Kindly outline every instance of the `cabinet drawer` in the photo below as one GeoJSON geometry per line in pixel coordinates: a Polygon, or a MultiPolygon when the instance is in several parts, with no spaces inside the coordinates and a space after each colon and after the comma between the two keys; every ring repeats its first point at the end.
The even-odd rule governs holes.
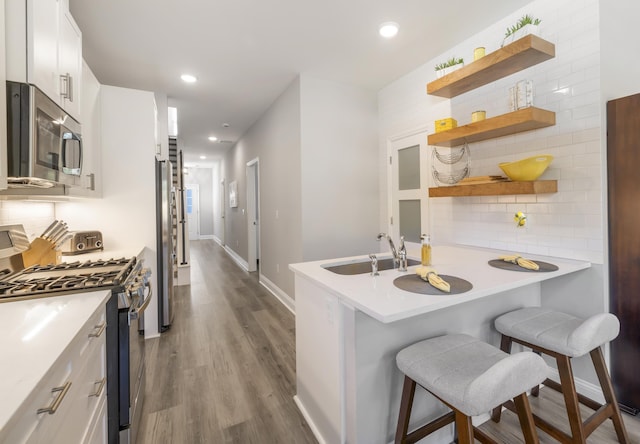
{"type": "Polygon", "coordinates": [[[87,434],[81,444],[103,444],[107,443],[108,437],[108,422],[106,400],[106,396],[104,396],[99,405],[95,415],[87,430],[87,434]]]}
{"type": "Polygon", "coordinates": [[[102,381],[106,376],[106,336],[102,325],[105,319],[105,310],[103,306],[91,316],[45,376],[38,384],[16,414],[18,420],[11,429],[5,442],[13,444],[25,443],[32,444],[46,443],[47,444],[80,442],[89,420],[99,406],[101,400],[106,397],[106,383],[99,395],[89,398],[89,394],[96,393],[98,386],[97,381],[102,381]],[[65,428],[74,433],[75,439],[56,438],[65,428]]]}
{"type": "Polygon", "coordinates": [[[74,380],[74,389],[70,394],[69,406],[62,419],[60,427],[54,432],[53,439],[49,436],[49,442],[58,443],[80,443],[87,434],[101,403],[106,397],[106,373],[105,358],[106,344],[104,340],[96,347],[91,347],[91,353],[87,355],[86,364],[74,380]]]}

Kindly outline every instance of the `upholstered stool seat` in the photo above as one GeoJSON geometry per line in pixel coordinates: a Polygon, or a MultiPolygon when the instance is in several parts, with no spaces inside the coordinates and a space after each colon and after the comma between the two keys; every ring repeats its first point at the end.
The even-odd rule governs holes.
{"type": "MultiPolygon", "coordinates": [[[[520,343],[538,353],[543,353],[556,358],[560,379],[560,383],[547,379],[544,385],[563,393],[567,410],[571,435],[553,426],[547,421],[534,414],[536,425],[561,442],[566,443],[585,443],[588,435],[593,432],[598,425],[611,417],[620,443],[627,443],[628,439],[602,353],[601,346],[616,338],[620,328],[618,319],[611,313],[598,314],[586,319],[579,318],[568,314],[539,307],[531,307],[518,310],[502,315],[495,320],[495,327],[502,335],[501,349],[506,352],[510,352],[512,342],[520,343]],[[588,354],[591,356],[606,402],[604,406],[576,392],[570,359],[588,354]],[[579,407],[579,401],[595,411],[583,424],[579,407]]],[[[492,416],[495,422],[499,421],[501,408],[495,408],[492,416]]],[[[536,385],[532,391],[533,396],[538,394],[536,385]]]]}
{"type": "Polygon", "coordinates": [[[496,318],[495,325],[496,329],[502,334],[525,341],[570,357],[578,357],[588,354],[594,349],[613,340],[618,336],[620,328],[619,321],[613,314],[607,313],[595,315],[585,320],[568,314],[538,307],[519,309],[496,318]]]}
{"type": "MultiPolygon", "coordinates": [[[[515,398],[527,443],[538,442],[525,393],[531,387],[540,383],[547,377],[549,368],[539,356],[530,352],[526,352],[510,355],[469,335],[458,334],[442,336],[422,341],[405,348],[398,353],[396,359],[398,367],[406,376],[396,437],[396,443],[414,442],[456,419],[460,443],[473,443],[474,430],[471,424],[471,417],[487,412],[508,400],[515,398]],[[454,411],[407,435],[410,412],[416,383],[437,397],[454,411]]],[[[493,441],[483,433],[476,430],[488,443],[493,441]]]]}

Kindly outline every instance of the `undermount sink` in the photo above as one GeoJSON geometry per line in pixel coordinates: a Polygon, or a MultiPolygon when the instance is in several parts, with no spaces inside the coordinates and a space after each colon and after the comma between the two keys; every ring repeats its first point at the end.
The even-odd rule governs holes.
{"type": "MultiPolygon", "coordinates": [[[[355,275],[359,274],[370,273],[372,269],[370,259],[365,259],[361,261],[343,264],[322,266],[327,270],[340,275],[355,275]]],[[[378,271],[393,269],[394,267],[394,263],[392,258],[378,259],[378,271]]],[[[412,259],[407,259],[407,265],[410,266],[420,264],[420,261],[412,259]]]]}

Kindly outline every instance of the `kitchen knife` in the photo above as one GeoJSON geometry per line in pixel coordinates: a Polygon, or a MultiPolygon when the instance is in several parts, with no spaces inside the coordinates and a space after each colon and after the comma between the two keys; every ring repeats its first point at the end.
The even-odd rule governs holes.
{"type": "Polygon", "coordinates": [[[70,239],[73,235],[72,233],[67,232],[60,240],[54,243],[54,250],[59,251],[60,251],[65,242],[70,239]]]}
{"type": "Polygon", "coordinates": [[[66,226],[65,226],[61,229],[63,230],[58,231],[56,235],[50,239],[50,242],[55,245],[59,243],[61,239],[62,239],[67,236],[69,232],[68,231],[66,226]]]}
{"type": "Polygon", "coordinates": [[[67,230],[66,225],[64,222],[60,222],[58,225],[48,237],[47,240],[52,241],[63,233],[67,230]]]}
{"type": "Polygon", "coordinates": [[[52,232],[55,227],[57,227],[58,221],[59,220],[54,220],[43,232],[40,237],[44,238],[46,239],[51,232],[52,232]]]}

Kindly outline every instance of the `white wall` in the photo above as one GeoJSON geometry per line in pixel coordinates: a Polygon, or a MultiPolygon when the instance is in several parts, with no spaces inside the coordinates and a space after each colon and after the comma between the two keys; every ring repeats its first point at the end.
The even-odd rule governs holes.
{"type": "MultiPolygon", "coordinates": [[[[102,148],[103,198],[56,204],[56,217],[65,221],[75,230],[97,229],[103,233],[105,249],[113,251],[130,251],[134,254],[145,246],[145,264],[157,279],[156,250],[155,191],[155,134],[154,93],[103,85],[101,89],[102,117],[102,148]]],[[[154,296],[147,310],[145,318],[145,336],[150,337],[158,335],[157,301],[154,296]]]]}
{"type": "Polygon", "coordinates": [[[302,151],[301,159],[303,260],[307,261],[371,253],[378,251],[379,246],[376,240],[378,229],[378,184],[376,132],[377,126],[377,104],[376,95],[373,91],[303,75],[301,79],[301,129],[302,151]]]}
{"type": "MultiPolygon", "coordinates": [[[[470,38],[380,91],[379,96],[380,122],[380,172],[386,176],[387,140],[398,134],[423,126],[433,133],[433,120],[452,116],[462,125],[470,122],[471,111],[485,109],[489,118],[508,111],[508,88],[523,79],[534,80],[534,105],[556,112],[556,126],[471,144],[471,175],[501,174],[498,163],[522,158],[541,153],[551,154],[556,158],[542,179],[558,179],[558,193],[544,195],[500,196],[430,199],[430,231],[434,242],[449,242],[587,260],[603,263],[603,248],[601,158],[600,56],[598,2],[594,0],[538,0],[470,38]],[[435,79],[434,65],[452,56],[464,57],[467,62],[471,61],[474,47],[485,46],[490,53],[499,47],[505,29],[526,12],[541,18],[541,35],[556,45],[555,58],[452,99],[425,95],[425,84],[435,79]],[[527,229],[517,229],[513,221],[513,213],[524,211],[528,217],[527,229]]],[[[381,229],[385,229],[388,218],[386,201],[387,177],[381,177],[381,229]]]]}
{"type": "Polygon", "coordinates": [[[294,281],[292,272],[288,270],[288,263],[301,261],[302,255],[300,148],[300,86],[299,79],[295,79],[290,85],[226,155],[222,174],[227,186],[234,180],[238,182],[238,208],[230,208],[227,201],[225,207],[225,244],[246,261],[248,249],[247,238],[246,199],[246,163],[256,157],[260,158],[260,181],[261,249],[260,272],[269,282],[290,297],[294,295],[294,281]]]}

